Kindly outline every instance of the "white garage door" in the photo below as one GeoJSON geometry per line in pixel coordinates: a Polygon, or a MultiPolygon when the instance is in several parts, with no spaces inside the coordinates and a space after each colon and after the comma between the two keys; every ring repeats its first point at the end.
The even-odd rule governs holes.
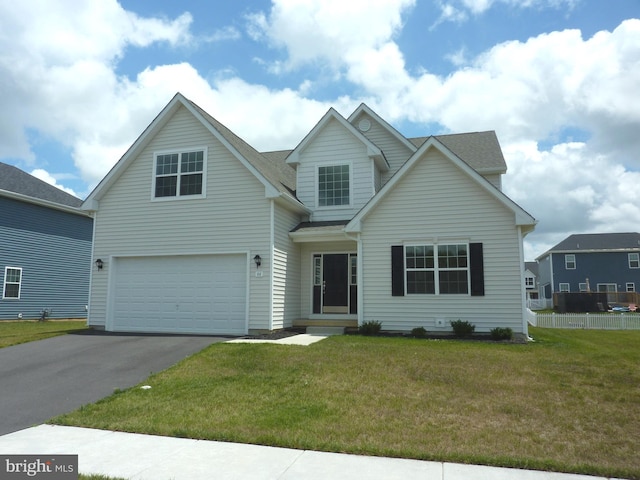
{"type": "Polygon", "coordinates": [[[110,321],[107,325],[108,330],[117,331],[171,333],[195,333],[239,335],[246,334],[246,293],[247,255],[192,255],[180,256],[117,258],[114,263],[110,321]]]}

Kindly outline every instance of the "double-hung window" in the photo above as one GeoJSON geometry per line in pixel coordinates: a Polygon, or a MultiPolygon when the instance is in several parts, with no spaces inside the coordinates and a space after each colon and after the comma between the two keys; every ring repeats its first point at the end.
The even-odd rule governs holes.
{"type": "Polygon", "coordinates": [[[171,198],[204,196],[205,158],[205,152],[202,148],[201,150],[156,154],[155,158],[154,173],[154,198],[171,198]]]}
{"type": "Polygon", "coordinates": [[[3,292],[3,299],[19,299],[20,295],[22,278],[22,268],[14,267],[6,267],[5,270],[3,292]]]}
{"type": "Polygon", "coordinates": [[[469,273],[468,250],[467,244],[445,244],[443,245],[409,245],[405,247],[406,283],[407,294],[469,294],[469,273]]]}
{"type": "Polygon", "coordinates": [[[629,253],[628,256],[628,264],[630,269],[636,269],[640,268],[640,253],[629,253]]]}
{"type": "Polygon", "coordinates": [[[571,269],[576,269],[576,261],[575,254],[569,254],[565,255],[565,267],[567,270],[571,269]]]}
{"type": "Polygon", "coordinates": [[[318,166],[318,207],[347,206],[350,204],[350,165],[328,165],[328,166],[318,166]]]}

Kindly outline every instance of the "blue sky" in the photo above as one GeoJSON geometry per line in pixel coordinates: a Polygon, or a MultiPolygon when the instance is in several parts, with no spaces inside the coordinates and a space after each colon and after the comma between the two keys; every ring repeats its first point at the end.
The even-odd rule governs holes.
{"type": "Polygon", "coordinates": [[[538,229],[525,240],[526,259],[532,259],[571,233],[638,231],[640,212],[640,0],[348,0],[238,0],[234,2],[115,0],[26,0],[18,4],[0,3],[0,159],[84,198],[178,90],[260,150],[293,148],[330,106],[347,116],[363,101],[407,136],[496,130],[509,168],[503,182],[504,191],[539,220],[538,229]]]}

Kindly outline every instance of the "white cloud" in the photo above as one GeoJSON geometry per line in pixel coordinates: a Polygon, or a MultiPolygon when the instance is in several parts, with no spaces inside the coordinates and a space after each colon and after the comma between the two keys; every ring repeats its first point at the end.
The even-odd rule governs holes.
{"type": "Polygon", "coordinates": [[[53,175],[43,169],[35,169],[31,171],[31,175],[43,181],[64,191],[68,193],[77,197],[78,195],[71,189],[63,186],[57,183],[58,179],[53,175]]]}
{"type": "Polygon", "coordinates": [[[477,16],[482,14],[491,8],[496,4],[502,4],[512,8],[536,8],[571,9],[582,0],[445,0],[437,1],[441,14],[439,18],[431,28],[434,28],[441,23],[449,21],[459,23],[466,21],[472,16],[477,16]]]}

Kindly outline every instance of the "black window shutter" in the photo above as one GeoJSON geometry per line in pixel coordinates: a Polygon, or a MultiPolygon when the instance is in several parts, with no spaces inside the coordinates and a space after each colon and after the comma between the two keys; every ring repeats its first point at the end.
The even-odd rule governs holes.
{"type": "Polygon", "coordinates": [[[470,243],[470,266],[471,288],[471,296],[484,296],[485,293],[484,288],[484,275],[483,252],[483,243],[470,243]]]}
{"type": "Polygon", "coordinates": [[[402,245],[391,247],[392,271],[391,278],[392,276],[392,296],[404,296],[404,249],[402,245]]]}

